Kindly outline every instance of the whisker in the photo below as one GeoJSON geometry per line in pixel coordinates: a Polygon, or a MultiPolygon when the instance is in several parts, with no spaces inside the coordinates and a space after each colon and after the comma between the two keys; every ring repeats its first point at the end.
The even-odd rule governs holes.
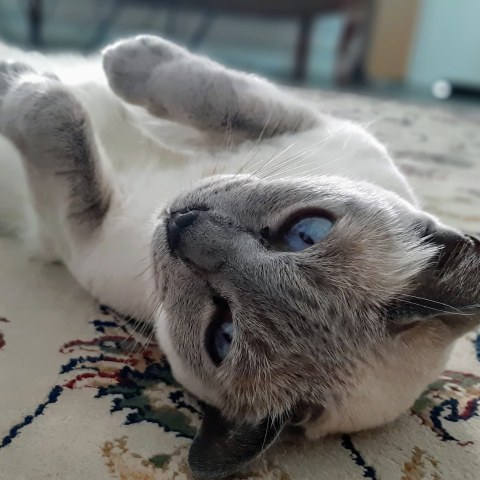
{"type": "MultiPolygon", "coordinates": [[[[275,423],[276,422],[272,421],[272,425],[275,430],[277,437],[283,449],[285,454],[287,453],[287,452],[283,443],[280,437],[280,434],[278,430],[275,425],[275,423]]],[[[282,418],[281,416],[280,418],[282,418]]]]}
{"type": "Polygon", "coordinates": [[[248,163],[246,163],[238,170],[237,174],[240,174],[243,170],[248,164],[251,160],[247,160],[256,148],[262,139],[269,123],[273,112],[273,107],[271,107],[269,114],[266,120],[265,124],[260,133],[258,138],[254,144],[251,150],[244,160],[248,163]]]}
{"type": "MultiPolygon", "coordinates": [[[[297,142],[292,142],[288,147],[283,150],[277,155],[279,149],[268,159],[268,163],[272,161],[273,160],[275,160],[281,156],[287,151],[294,146],[297,142]]],[[[265,160],[261,160],[256,163],[255,163],[249,168],[254,168],[262,163],[264,163],[264,165],[258,170],[261,170],[265,165],[265,160]]]]}
{"type": "MultiPolygon", "coordinates": [[[[312,162],[296,166],[296,167],[278,172],[279,171],[275,171],[270,174],[266,175],[260,178],[274,178],[281,175],[284,175],[289,172],[304,168],[307,166],[314,165],[318,162],[315,161],[313,162],[312,162]]],[[[302,160],[305,160],[309,158],[320,150],[320,147],[319,149],[312,152],[302,158],[302,160]]]]}
{"type": "Polygon", "coordinates": [[[266,441],[266,439],[268,431],[270,419],[270,416],[267,416],[267,427],[266,429],[264,438],[261,450],[260,449],[261,453],[264,449],[266,441]]]}
{"type": "MultiPolygon", "coordinates": [[[[446,307],[449,309],[456,310],[455,314],[462,315],[470,316],[471,314],[466,313],[451,305],[441,302],[409,294],[404,294],[400,293],[396,295],[401,295],[406,296],[410,298],[414,298],[418,300],[425,301],[439,305],[446,307]]],[[[455,312],[451,312],[449,313],[453,313],[455,312]]]]}
{"type": "MultiPolygon", "coordinates": [[[[296,144],[298,142],[294,142],[291,144],[278,154],[275,153],[271,158],[252,174],[256,175],[259,171],[260,171],[267,165],[278,158],[286,152],[296,144]]],[[[253,168],[261,162],[257,162],[256,164],[252,165],[251,169],[252,168],[253,168]]]]}
{"type": "Polygon", "coordinates": [[[293,176],[296,177],[303,175],[308,174],[309,174],[314,171],[316,171],[341,160],[355,152],[350,152],[332,161],[314,168],[306,172],[301,172],[298,174],[293,176]]]}
{"type": "Polygon", "coordinates": [[[261,178],[266,178],[271,175],[279,171],[283,168],[287,166],[292,166],[296,164],[300,161],[305,159],[305,155],[311,156],[310,153],[313,154],[319,151],[330,142],[332,138],[342,131],[344,130],[342,129],[333,134],[331,134],[329,130],[330,135],[326,137],[320,141],[313,144],[289,158],[272,167],[264,172],[266,175],[261,178]]]}
{"type": "Polygon", "coordinates": [[[151,264],[148,264],[145,269],[138,274],[134,277],[134,280],[137,280],[145,274],[152,266],[151,264]]]}
{"type": "Polygon", "coordinates": [[[227,141],[228,136],[228,132],[230,123],[230,111],[228,111],[227,118],[227,120],[225,128],[224,137],[222,143],[222,147],[225,149],[227,149],[228,145],[228,139],[227,141]]]}

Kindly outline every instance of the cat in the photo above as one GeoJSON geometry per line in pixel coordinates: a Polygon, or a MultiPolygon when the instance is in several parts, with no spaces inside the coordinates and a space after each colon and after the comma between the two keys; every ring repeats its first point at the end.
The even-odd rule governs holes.
{"type": "Polygon", "coordinates": [[[375,427],[399,417],[441,371],[455,339],[479,323],[480,241],[445,225],[421,209],[412,191],[386,150],[367,130],[350,122],[324,114],[313,104],[256,76],[233,71],[160,38],[146,35],[117,42],[94,57],[30,54],[0,43],[0,225],[3,233],[19,237],[30,256],[49,262],[61,261],[86,291],[115,309],[152,323],[176,379],[205,403],[204,419],[189,452],[189,464],[196,478],[222,478],[238,471],[268,448],[286,426],[300,426],[309,439],[375,427]]]}

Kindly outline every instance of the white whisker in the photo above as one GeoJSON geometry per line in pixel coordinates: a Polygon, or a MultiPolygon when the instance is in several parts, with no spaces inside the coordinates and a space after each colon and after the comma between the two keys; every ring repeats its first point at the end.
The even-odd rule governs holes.
{"type": "Polygon", "coordinates": [[[267,118],[264,126],[260,133],[259,137],[258,138],[252,148],[250,152],[247,156],[245,160],[248,163],[246,163],[238,170],[237,175],[241,173],[251,160],[247,160],[256,148],[262,139],[270,121],[273,111],[273,107],[272,107],[267,118]]]}

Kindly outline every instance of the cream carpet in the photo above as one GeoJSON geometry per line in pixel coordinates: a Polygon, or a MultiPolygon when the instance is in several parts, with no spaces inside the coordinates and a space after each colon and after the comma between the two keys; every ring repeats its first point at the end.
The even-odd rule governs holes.
{"type": "MultiPolygon", "coordinates": [[[[198,405],[173,379],[155,344],[143,345],[120,316],[104,307],[99,308],[61,266],[41,265],[27,260],[19,246],[10,240],[0,238],[0,476],[1,480],[92,479],[182,480],[191,478],[186,463],[186,452],[200,420],[198,405]]],[[[458,342],[446,371],[398,421],[375,431],[329,438],[312,445],[292,445],[287,441],[277,446],[249,472],[240,478],[283,480],[355,480],[364,478],[382,480],[447,480],[480,478],[480,337],[473,332],[458,342]]],[[[316,98],[323,109],[364,123],[386,143],[413,185],[425,208],[450,224],[471,231],[480,231],[480,114],[426,108],[345,95],[304,93],[316,98]]]]}

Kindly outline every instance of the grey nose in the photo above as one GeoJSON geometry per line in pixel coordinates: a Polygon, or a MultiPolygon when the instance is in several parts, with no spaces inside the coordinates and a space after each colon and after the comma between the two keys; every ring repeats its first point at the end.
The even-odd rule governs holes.
{"type": "Polygon", "coordinates": [[[184,230],[195,222],[199,216],[199,211],[193,210],[194,211],[176,212],[172,213],[169,218],[167,226],[168,234],[168,239],[169,245],[172,251],[178,248],[182,232],[184,230]]]}

